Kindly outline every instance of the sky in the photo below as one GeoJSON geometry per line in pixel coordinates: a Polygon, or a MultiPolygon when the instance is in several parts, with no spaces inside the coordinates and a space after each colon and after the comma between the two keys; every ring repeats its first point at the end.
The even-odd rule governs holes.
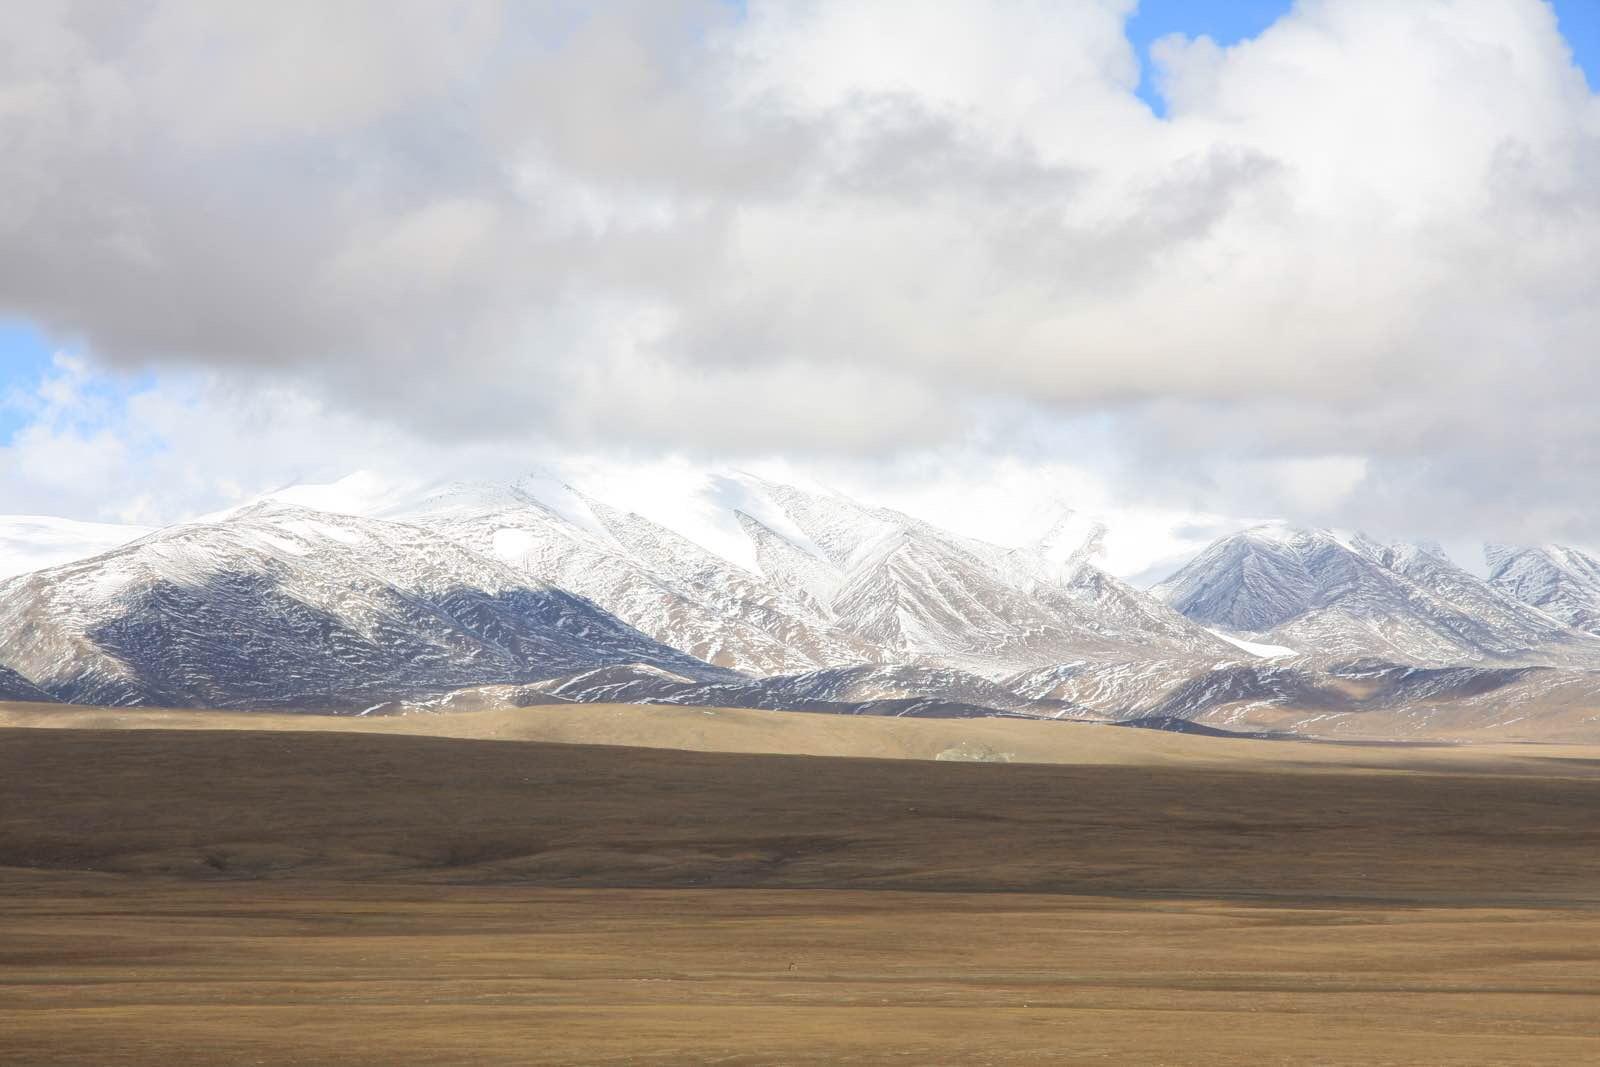
{"type": "Polygon", "coordinates": [[[787,2],[690,0],[229,5],[170,0],[120,8],[66,0],[0,7],[0,513],[156,524],[205,513],[280,486],[375,470],[387,476],[509,476],[537,466],[575,471],[646,496],[662,470],[787,469],[1002,539],[1013,511],[971,503],[999,483],[1017,498],[1058,500],[1156,530],[1139,543],[1171,546],[1173,531],[1270,517],[1462,544],[1484,540],[1600,543],[1592,470],[1600,469],[1600,97],[1600,4],[1590,0],[1172,0],[787,2]]]}

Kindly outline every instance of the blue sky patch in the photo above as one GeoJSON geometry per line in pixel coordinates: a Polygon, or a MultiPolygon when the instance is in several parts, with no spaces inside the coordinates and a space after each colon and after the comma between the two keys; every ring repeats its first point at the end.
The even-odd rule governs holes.
{"type": "Polygon", "coordinates": [[[0,319],[0,445],[7,444],[26,420],[26,413],[11,401],[15,392],[36,385],[50,368],[54,347],[42,333],[24,320],[0,319]]]}
{"type": "Polygon", "coordinates": [[[1600,91],[1600,0],[1555,0],[1554,5],[1563,34],[1572,48],[1576,62],[1584,71],[1591,91],[1600,91]]]}
{"type": "MultiPolygon", "coordinates": [[[[1191,37],[1208,36],[1225,47],[1257,36],[1293,7],[1291,0],[1141,0],[1137,11],[1128,21],[1126,31],[1142,64],[1142,75],[1137,94],[1160,116],[1167,110],[1155,83],[1150,44],[1175,32],[1191,37]]],[[[1600,89],[1600,0],[1552,0],[1562,32],[1572,49],[1576,63],[1584,70],[1591,90],[1600,89]]]]}
{"type": "Polygon", "coordinates": [[[1181,33],[1189,37],[1208,36],[1224,47],[1257,36],[1292,8],[1290,0],[1141,0],[1137,12],[1128,20],[1126,31],[1142,64],[1142,75],[1137,94],[1159,115],[1165,115],[1165,104],[1156,87],[1150,49],[1152,43],[1170,34],[1181,33]]]}

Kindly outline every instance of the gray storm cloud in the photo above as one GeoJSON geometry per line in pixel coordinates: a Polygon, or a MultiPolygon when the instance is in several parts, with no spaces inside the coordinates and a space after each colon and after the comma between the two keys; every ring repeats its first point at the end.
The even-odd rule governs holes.
{"type": "Polygon", "coordinates": [[[1549,8],[1536,0],[1304,0],[1262,36],[1232,48],[1174,37],[1155,48],[1169,113],[1157,118],[1134,94],[1139,64],[1123,31],[1133,3],[752,3],[12,4],[0,11],[0,309],[85,341],[96,361],[116,366],[185,366],[296,384],[331,405],[444,439],[515,437],[534,425],[554,445],[815,451],[871,456],[977,436],[997,449],[1024,448],[991,423],[1111,418],[1129,480],[1156,493],[1187,486],[1243,510],[1319,510],[1318,496],[1251,473],[1261,460],[1284,459],[1342,482],[1337,506],[1375,526],[1469,523],[1498,535],[1600,533],[1589,475],[1600,455],[1593,410],[1600,300],[1600,104],[1573,63],[1549,8]]]}

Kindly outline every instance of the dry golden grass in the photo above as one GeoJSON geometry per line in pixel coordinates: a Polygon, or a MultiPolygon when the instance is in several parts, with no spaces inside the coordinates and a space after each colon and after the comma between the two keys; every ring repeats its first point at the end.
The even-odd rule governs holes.
{"type": "Polygon", "coordinates": [[[1354,1064],[1550,1064],[1600,1059],[1594,1023],[1600,998],[1600,917],[1589,911],[1338,905],[1281,905],[1049,896],[726,890],[651,891],[132,882],[47,877],[8,884],[0,919],[0,1056],[7,1064],[269,1065],[780,1064],[1354,1064]]]}
{"type": "MultiPolygon", "coordinates": [[[[695,1063],[1600,1063],[1600,779],[1585,755],[1464,757],[1458,749],[1384,749],[1203,740],[1069,724],[990,723],[1104,739],[1099,763],[1002,765],[711,753],[343,732],[204,730],[0,730],[0,1063],[36,1065],[695,1063]]],[[[913,729],[950,724],[794,718],[913,729]]]]}
{"type": "Polygon", "coordinates": [[[553,705],[403,716],[361,717],[171,709],[92,708],[0,703],[0,727],[118,730],[154,729],[330,732],[626,746],[694,751],[932,760],[952,750],[989,751],[1015,762],[1070,764],[1277,766],[1294,768],[1444,770],[1548,773],[1551,759],[1560,759],[1573,774],[1588,766],[1600,774],[1600,746],[1502,743],[1461,745],[1355,745],[1206,737],[1079,722],[1012,719],[901,719],[759,710],[617,704],[553,705]]]}

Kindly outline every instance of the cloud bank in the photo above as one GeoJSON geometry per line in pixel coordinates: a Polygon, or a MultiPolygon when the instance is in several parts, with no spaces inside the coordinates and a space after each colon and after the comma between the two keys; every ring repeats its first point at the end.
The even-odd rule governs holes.
{"type": "Polygon", "coordinates": [[[1062,460],[1092,434],[1094,463],[1125,497],[1447,535],[1600,537],[1591,474],[1600,460],[1595,408],[1600,329],[1600,110],[1546,5],[1535,0],[1303,0],[1259,37],[1231,47],[1174,36],[1153,49],[1167,115],[1156,117],[1135,94],[1141,68],[1124,32],[1132,2],[803,2],[135,4],[117,8],[61,1],[0,9],[0,309],[78,341],[97,366],[199,376],[237,391],[278,390],[336,421],[458,447],[784,454],[887,464],[961,445],[983,455],[1062,460]]]}

